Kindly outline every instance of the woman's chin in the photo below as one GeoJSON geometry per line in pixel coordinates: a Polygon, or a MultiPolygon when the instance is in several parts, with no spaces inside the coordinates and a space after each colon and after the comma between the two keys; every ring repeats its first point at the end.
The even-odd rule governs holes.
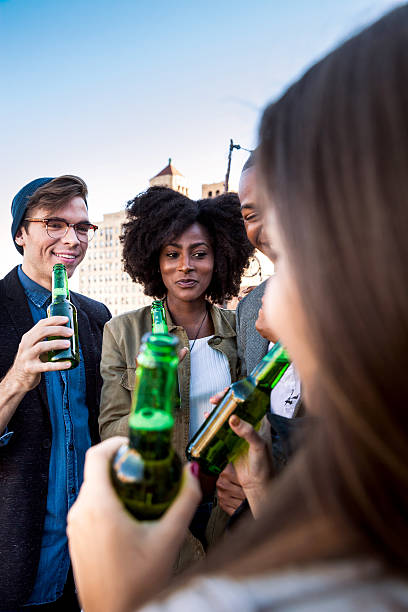
{"type": "Polygon", "coordinates": [[[174,292],[169,292],[167,296],[171,299],[175,299],[184,302],[190,302],[201,301],[205,300],[205,292],[197,291],[197,287],[192,289],[184,289],[174,292]]]}

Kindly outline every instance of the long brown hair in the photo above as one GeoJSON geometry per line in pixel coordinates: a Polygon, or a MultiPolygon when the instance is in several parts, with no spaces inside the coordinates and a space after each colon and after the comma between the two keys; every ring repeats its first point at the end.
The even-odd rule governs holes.
{"type": "Polygon", "coordinates": [[[408,365],[408,5],[391,12],[316,64],[277,101],[266,109],[261,122],[257,169],[269,201],[274,203],[307,320],[311,344],[320,369],[308,401],[319,415],[301,450],[272,487],[264,515],[241,538],[230,538],[223,553],[219,550],[207,568],[237,575],[251,574],[287,564],[368,553],[403,572],[408,571],[408,426],[406,388],[408,365]]]}

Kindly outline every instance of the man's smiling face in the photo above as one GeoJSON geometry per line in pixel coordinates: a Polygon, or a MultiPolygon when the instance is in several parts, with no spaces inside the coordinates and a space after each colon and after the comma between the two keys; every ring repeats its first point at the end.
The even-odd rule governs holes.
{"type": "MultiPolygon", "coordinates": [[[[16,237],[16,242],[24,248],[24,255],[22,268],[27,276],[42,286],[51,289],[52,266],[57,263],[63,263],[67,270],[68,277],[72,276],[77,266],[83,259],[87,251],[88,243],[79,241],[72,226],[63,238],[52,238],[48,235],[44,224],[35,222],[29,222],[27,230],[22,226],[18,231],[16,237]]],[[[30,217],[42,219],[52,217],[62,219],[69,223],[89,223],[88,211],[84,199],[77,195],[67,203],[50,213],[46,208],[40,207],[30,210],[30,217]]]]}
{"type": "Polygon", "coordinates": [[[268,241],[264,231],[263,216],[257,201],[256,175],[255,166],[254,165],[242,172],[239,185],[239,196],[241,207],[241,211],[245,226],[247,236],[252,245],[264,254],[268,256],[268,241]]]}

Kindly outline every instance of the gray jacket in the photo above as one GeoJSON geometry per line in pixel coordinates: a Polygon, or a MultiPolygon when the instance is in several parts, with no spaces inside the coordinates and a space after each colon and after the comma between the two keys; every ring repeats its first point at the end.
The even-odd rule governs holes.
{"type": "Polygon", "coordinates": [[[241,375],[246,377],[265,355],[268,349],[268,341],[257,332],[255,325],[259,311],[262,305],[262,299],[266,286],[266,281],[264,281],[239,302],[236,312],[236,328],[238,348],[238,355],[241,362],[241,375]]]}

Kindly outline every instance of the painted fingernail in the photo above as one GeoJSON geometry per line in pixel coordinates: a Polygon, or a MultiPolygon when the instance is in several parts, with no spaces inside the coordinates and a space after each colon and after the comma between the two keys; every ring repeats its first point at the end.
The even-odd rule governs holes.
{"type": "Polygon", "coordinates": [[[230,424],[234,426],[238,426],[240,424],[240,420],[238,416],[236,415],[232,415],[230,419],[230,424]]]}
{"type": "Polygon", "coordinates": [[[190,470],[193,476],[197,478],[199,477],[199,464],[196,462],[191,462],[190,465],[190,470]]]}

